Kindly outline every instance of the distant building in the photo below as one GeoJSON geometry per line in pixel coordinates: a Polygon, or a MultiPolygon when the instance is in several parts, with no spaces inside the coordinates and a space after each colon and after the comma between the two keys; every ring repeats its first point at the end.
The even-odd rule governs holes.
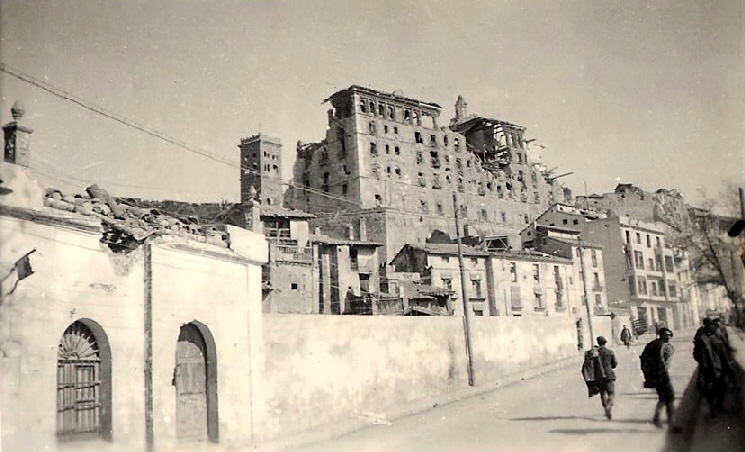
{"type": "Polygon", "coordinates": [[[403,307],[397,297],[386,296],[380,293],[380,281],[378,249],[382,244],[351,239],[340,239],[315,235],[310,237],[316,251],[318,275],[319,314],[347,314],[380,315],[385,314],[402,315],[403,307]]]}
{"type": "Polygon", "coordinates": [[[659,222],[664,224],[669,239],[674,239],[681,230],[690,227],[690,218],[688,209],[681,194],[677,190],[659,189],[654,192],[647,192],[631,184],[617,184],[615,191],[601,195],[579,196],[575,197],[575,205],[579,208],[598,211],[613,216],[626,216],[646,222],[659,222]]]}
{"type": "MultiPolygon", "coordinates": [[[[582,240],[579,231],[552,226],[538,225],[533,224],[521,232],[524,248],[568,259],[573,260],[573,269],[572,276],[577,283],[573,285],[574,299],[582,300],[586,293],[587,299],[595,315],[610,314],[606,289],[603,250],[602,246],[582,240]]],[[[578,313],[584,315],[582,304],[578,313]]]]}
{"type": "Polygon", "coordinates": [[[671,327],[684,326],[676,324],[675,317],[681,318],[680,287],[676,272],[674,251],[666,239],[664,226],[660,223],[649,223],[627,217],[600,215],[591,211],[557,204],[536,219],[536,226],[555,226],[580,231],[582,239],[601,246],[603,251],[605,279],[609,309],[619,315],[626,315],[646,326],[658,323],[664,323],[671,327]]]}
{"type": "MultiPolygon", "coordinates": [[[[466,282],[467,306],[475,316],[572,315],[577,313],[578,301],[574,295],[574,282],[572,260],[533,251],[519,251],[487,252],[463,244],[464,268],[466,282]]],[[[406,245],[396,256],[390,264],[396,272],[419,272],[424,283],[453,291],[452,309],[455,315],[463,315],[462,289],[456,244],[427,244],[423,245],[406,245]]]]}

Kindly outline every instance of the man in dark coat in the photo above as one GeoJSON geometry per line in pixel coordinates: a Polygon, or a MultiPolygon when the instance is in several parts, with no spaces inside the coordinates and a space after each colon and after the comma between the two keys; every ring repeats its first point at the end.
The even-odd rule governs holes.
{"type": "Polygon", "coordinates": [[[621,332],[620,335],[621,342],[627,346],[628,349],[630,347],[631,337],[631,333],[628,328],[624,324],[621,332]]]}
{"type": "Polygon", "coordinates": [[[601,402],[605,411],[605,417],[611,419],[611,407],[613,407],[613,398],[616,394],[616,374],[613,370],[618,364],[615,353],[604,345],[609,342],[602,336],[598,336],[598,345],[585,353],[585,360],[582,366],[582,375],[587,385],[587,395],[591,397],[599,393],[601,402]]]}
{"type": "Polygon", "coordinates": [[[660,419],[662,408],[665,408],[669,425],[674,429],[673,425],[674,407],[674,389],[670,378],[669,371],[674,351],[674,347],[669,343],[673,335],[672,331],[664,326],[658,330],[658,338],[648,343],[640,357],[642,370],[645,379],[644,388],[654,388],[658,396],[658,401],[656,405],[655,412],[652,422],[658,427],[661,427],[660,419]]]}
{"type": "Polygon", "coordinates": [[[729,351],[728,346],[717,332],[717,327],[713,322],[706,326],[702,334],[695,338],[693,355],[695,360],[699,363],[697,382],[697,388],[709,403],[711,416],[715,417],[722,412],[724,398],[727,388],[727,376],[731,373],[729,351]]]}

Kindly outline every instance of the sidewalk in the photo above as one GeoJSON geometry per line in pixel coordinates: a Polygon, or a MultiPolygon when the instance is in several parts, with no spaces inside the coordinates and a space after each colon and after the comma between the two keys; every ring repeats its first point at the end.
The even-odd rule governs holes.
{"type": "Polygon", "coordinates": [[[340,436],[351,433],[372,425],[389,425],[393,422],[403,418],[416,415],[439,407],[443,407],[456,402],[476,397],[563,369],[581,364],[582,353],[578,351],[577,355],[531,369],[521,373],[506,376],[496,381],[481,382],[473,387],[465,387],[453,392],[411,403],[403,407],[392,409],[384,413],[375,413],[367,412],[340,424],[329,425],[311,432],[301,432],[256,445],[253,450],[259,452],[273,452],[291,450],[304,445],[328,441],[340,436]]]}

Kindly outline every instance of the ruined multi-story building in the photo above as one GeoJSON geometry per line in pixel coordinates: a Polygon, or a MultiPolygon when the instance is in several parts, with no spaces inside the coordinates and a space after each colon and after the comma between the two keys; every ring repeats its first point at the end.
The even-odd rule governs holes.
{"type": "Polygon", "coordinates": [[[441,108],[438,104],[405,97],[398,93],[387,93],[354,85],[329,97],[328,127],[325,140],[319,143],[299,144],[294,172],[294,188],[284,198],[295,207],[319,215],[313,224],[324,228],[347,223],[357,230],[365,229],[368,239],[384,243],[382,259],[391,259],[406,243],[423,243],[435,229],[455,235],[454,212],[457,198],[458,213],[466,235],[504,236],[515,249],[520,246],[519,231],[555,200],[564,200],[567,194],[549,173],[530,158],[525,128],[507,122],[479,117],[468,118],[464,100],[459,99],[455,118],[449,127],[439,126],[441,108]]]}

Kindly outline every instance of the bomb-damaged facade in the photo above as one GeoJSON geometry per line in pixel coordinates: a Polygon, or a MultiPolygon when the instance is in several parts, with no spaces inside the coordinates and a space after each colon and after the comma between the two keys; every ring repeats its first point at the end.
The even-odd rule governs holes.
{"type": "MultiPolygon", "coordinates": [[[[364,228],[369,239],[385,243],[384,257],[390,260],[406,243],[423,243],[433,230],[440,230],[455,236],[453,193],[457,193],[459,214],[466,235],[486,237],[506,237],[509,245],[516,249],[520,247],[519,231],[554,202],[565,201],[572,196],[531,154],[531,140],[525,140],[525,128],[505,121],[467,115],[466,104],[461,97],[456,104],[456,117],[446,126],[440,126],[441,108],[438,104],[405,97],[398,92],[387,93],[354,85],[331,95],[326,101],[330,103],[326,139],[318,143],[298,143],[293,186],[284,199],[295,208],[314,213],[337,213],[334,223],[345,222],[357,230],[364,228]]],[[[330,227],[331,223],[320,218],[313,221],[314,226],[330,227]]]]}

